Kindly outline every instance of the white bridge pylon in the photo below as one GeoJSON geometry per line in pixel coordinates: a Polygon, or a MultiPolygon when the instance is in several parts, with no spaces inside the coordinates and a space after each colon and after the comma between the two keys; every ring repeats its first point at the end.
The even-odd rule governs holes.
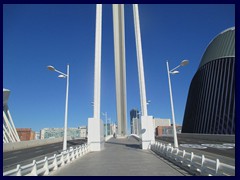
{"type": "MultiPolygon", "coordinates": [[[[114,40],[114,47],[115,69],[116,94],[118,130],[117,135],[121,137],[126,137],[127,133],[126,96],[126,80],[125,45],[125,39],[124,16],[124,4],[112,4],[113,12],[113,18],[114,40]]],[[[100,117],[100,103],[101,81],[101,54],[102,32],[102,4],[96,4],[96,21],[95,44],[95,55],[94,78],[94,103],[93,118],[88,118],[88,142],[91,151],[101,151],[104,147],[103,123],[100,117]]],[[[141,117],[141,128],[143,132],[141,136],[142,140],[142,149],[148,149],[151,143],[154,143],[155,139],[154,136],[154,132],[153,117],[148,115],[147,110],[147,106],[145,84],[143,61],[142,52],[141,38],[138,5],[133,3],[134,22],[136,45],[137,57],[138,71],[140,94],[142,116],[141,117]]]]}
{"type": "Polygon", "coordinates": [[[20,141],[19,137],[14,124],[12,118],[7,104],[10,93],[10,90],[6,89],[3,88],[3,143],[18,142],[20,141]]]}

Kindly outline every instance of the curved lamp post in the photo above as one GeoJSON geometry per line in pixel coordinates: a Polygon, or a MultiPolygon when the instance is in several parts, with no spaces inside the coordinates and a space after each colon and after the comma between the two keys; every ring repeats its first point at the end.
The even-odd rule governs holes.
{"type": "Polygon", "coordinates": [[[49,65],[48,67],[47,65],[48,70],[57,72],[61,75],[57,76],[60,78],[67,78],[66,93],[66,97],[65,112],[64,130],[63,146],[63,150],[64,152],[67,148],[67,125],[68,109],[68,98],[69,82],[69,65],[67,65],[67,74],[64,73],[55,69],[54,67],[49,65]]]}
{"type": "Polygon", "coordinates": [[[176,71],[176,69],[182,66],[184,66],[188,64],[189,62],[188,60],[184,60],[179,64],[181,65],[176,66],[176,67],[169,71],[169,68],[168,61],[166,61],[168,76],[169,87],[170,97],[171,105],[172,117],[173,127],[174,143],[174,148],[178,148],[178,144],[177,135],[175,121],[174,107],[173,105],[172,90],[171,85],[170,74],[178,74],[179,72],[180,71],[176,71]]]}

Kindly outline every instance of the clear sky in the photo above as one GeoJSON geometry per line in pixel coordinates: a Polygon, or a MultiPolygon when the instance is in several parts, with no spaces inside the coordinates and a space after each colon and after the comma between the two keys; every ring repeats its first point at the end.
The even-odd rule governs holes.
{"type": "MultiPolygon", "coordinates": [[[[93,99],[93,89],[95,34],[96,5],[92,4],[64,4],[60,5],[54,4],[31,4],[4,4],[3,9],[3,87],[11,90],[9,101],[9,108],[16,127],[21,128],[31,128],[35,131],[45,128],[63,127],[64,121],[66,86],[66,79],[57,78],[58,74],[47,70],[47,65],[52,65],[57,69],[65,73],[67,64],[70,64],[70,76],[68,122],[68,127],[75,127],[87,125],[87,119],[93,116],[93,111],[91,103],[93,99]]],[[[184,59],[189,59],[189,65],[179,68],[180,74],[171,76],[173,97],[176,123],[181,125],[183,120],[188,91],[191,81],[198,68],[202,56],[207,46],[214,37],[227,28],[235,26],[235,6],[228,4],[195,4],[191,5],[185,4],[139,4],[141,34],[147,99],[152,101],[148,106],[148,114],[158,118],[171,118],[171,112],[169,90],[166,66],[167,59],[171,70],[184,59]]],[[[113,33],[112,5],[104,3],[102,19],[102,61],[101,94],[101,112],[107,112],[112,121],[116,122],[116,108],[115,85],[113,33]]],[[[130,109],[135,108],[140,109],[140,101],[133,17],[132,5],[128,4],[125,7],[125,26],[127,93],[127,113],[128,129],[130,129],[130,109]]]]}

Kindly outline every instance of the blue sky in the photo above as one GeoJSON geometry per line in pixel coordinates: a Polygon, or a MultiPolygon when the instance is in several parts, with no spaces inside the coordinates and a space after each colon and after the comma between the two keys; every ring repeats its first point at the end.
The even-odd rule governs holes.
{"type": "MultiPolygon", "coordinates": [[[[31,128],[36,131],[48,127],[63,127],[64,119],[66,84],[66,80],[57,78],[58,74],[47,70],[47,65],[52,65],[60,71],[65,72],[68,63],[70,67],[69,107],[68,116],[68,127],[76,127],[87,124],[87,119],[93,116],[92,104],[93,98],[94,53],[95,43],[95,26],[96,6],[92,4],[64,4],[60,5],[54,4],[35,4],[31,5],[25,4],[4,4],[3,9],[3,87],[11,90],[9,101],[10,111],[16,127],[31,128]]],[[[176,123],[181,125],[183,120],[188,91],[192,78],[196,72],[202,56],[207,46],[214,37],[224,30],[235,25],[235,6],[228,4],[195,4],[191,5],[185,4],[139,4],[141,34],[147,99],[152,101],[148,106],[148,114],[158,118],[171,118],[171,113],[169,91],[166,66],[167,59],[171,69],[178,65],[184,58],[189,60],[189,65],[179,69],[180,74],[171,76],[173,97],[176,123]]],[[[116,121],[115,75],[114,68],[113,30],[112,17],[112,6],[104,3],[102,19],[102,57],[101,98],[101,112],[107,112],[112,121],[116,121]]],[[[129,113],[132,108],[140,108],[140,102],[135,42],[132,5],[126,4],[125,9],[126,65],[127,87],[127,110],[128,130],[130,126],[129,121],[129,113]]]]}

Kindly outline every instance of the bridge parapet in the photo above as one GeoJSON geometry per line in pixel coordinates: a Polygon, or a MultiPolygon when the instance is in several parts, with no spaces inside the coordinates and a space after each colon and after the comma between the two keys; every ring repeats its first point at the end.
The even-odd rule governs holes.
{"type": "Polygon", "coordinates": [[[204,155],[200,156],[197,155],[192,152],[191,153],[184,151],[186,150],[181,150],[177,148],[173,148],[171,145],[167,145],[157,142],[151,145],[151,150],[155,152],[157,154],[167,159],[193,174],[197,175],[212,176],[235,176],[235,166],[233,166],[220,162],[219,159],[214,160],[206,158],[205,157],[204,155]]]}
{"type": "Polygon", "coordinates": [[[57,155],[55,154],[51,157],[46,157],[43,159],[39,161],[33,160],[33,162],[29,164],[23,166],[19,165],[14,169],[7,171],[3,173],[3,176],[36,176],[47,175],[52,171],[54,171],[63,166],[80,157],[84,155],[89,152],[89,149],[87,143],[72,149],[71,149],[64,151],[57,155]]]}

